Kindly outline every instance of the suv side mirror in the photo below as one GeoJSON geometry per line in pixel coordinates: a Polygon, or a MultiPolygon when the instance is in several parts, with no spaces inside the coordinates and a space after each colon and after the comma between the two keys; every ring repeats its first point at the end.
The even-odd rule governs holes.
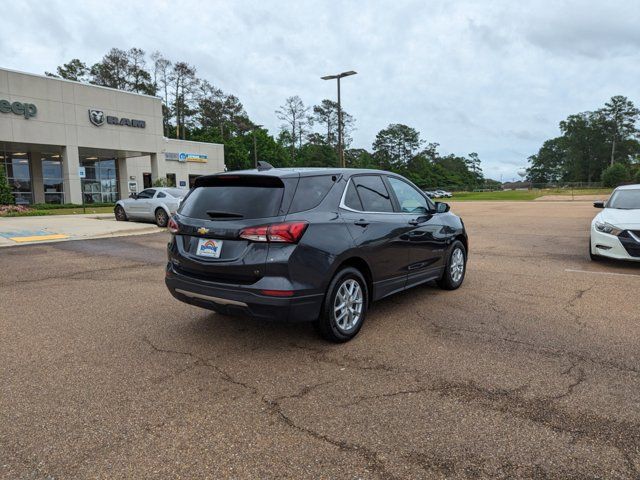
{"type": "Polygon", "coordinates": [[[436,208],[436,212],[439,213],[444,213],[450,211],[450,205],[444,202],[435,202],[436,208]]]}
{"type": "Polygon", "coordinates": [[[131,193],[129,196],[129,198],[134,199],[134,200],[138,198],[138,197],[137,193],[131,193]]]}
{"type": "Polygon", "coordinates": [[[596,208],[605,208],[605,202],[603,201],[597,201],[593,203],[593,206],[596,208]]]}

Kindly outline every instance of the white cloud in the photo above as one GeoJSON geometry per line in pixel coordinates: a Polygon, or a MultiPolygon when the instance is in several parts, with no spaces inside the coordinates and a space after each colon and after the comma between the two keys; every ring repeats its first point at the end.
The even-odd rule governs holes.
{"type": "Polygon", "coordinates": [[[442,151],[463,154],[478,151],[486,174],[510,179],[544,140],[558,134],[557,123],[571,113],[598,108],[611,96],[620,93],[640,102],[638,82],[640,71],[640,2],[554,1],[513,2],[507,1],[320,1],[170,2],[166,1],[108,2],[66,0],[54,2],[12,2],[5,5],[3,16],[14,20],[5,22],[0,44],[2,66],[41,74],[74,57],[95,63],[110,47],[140,47],[148,51],[159,50],[172,59],[186,61],[196,66],[200,75],[240,98],[252,118],[275,133],[280,125],[273,112],[287,96],[298,94],[310,105],[335,96],[335,83],[320,81],[320,75],[353,69],[360,74],[343,81],[343,107],[357,118],[354,146],[369,148],[378,130],[391,123],[405,123],[418,129],[425,140],[440,143],[442,151]]]}

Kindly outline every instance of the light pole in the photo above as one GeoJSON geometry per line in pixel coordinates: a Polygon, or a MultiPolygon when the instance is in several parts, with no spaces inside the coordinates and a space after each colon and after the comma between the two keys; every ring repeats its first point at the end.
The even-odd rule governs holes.
{"type": "Polygon", "coordinates": [[[349,71],[334,75],[330,75],[321,77],[321,79],[326,80],[330,80],[337,79],[337,92],[338,114],[338,151],[340,166],[344,168],[345,166],[343,146],[343,132],[342,117],[341,104],[340,81],[341,78],[357,74],[357,72],[353,71],[349,71]]]}
{"type": "Polygon", "coordinates": [[[263,127],[263,125],[259,125],[255,124],[253,130],[253,138],[254,162],[254,166],[257,170],[258,165],[257,148],[256,134],[256,130],[257,130],[263,127]]]}

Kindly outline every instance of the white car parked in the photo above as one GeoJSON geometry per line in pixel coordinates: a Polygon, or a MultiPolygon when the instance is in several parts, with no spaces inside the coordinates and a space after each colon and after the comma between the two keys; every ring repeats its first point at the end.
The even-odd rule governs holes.
{"type": "Polygon", "coordinates": [[[623,260],[640,261],[640,184],[617,187],[607,201],[594,202],[594,207],[604,209],[592,220],[590,239],[590,256],[592,260],[597,260],[600,256],[623,260]]]}
{"type": "Polygon", "coordinates": [[[450,192],[439,189],[434,192],[434,193],[439,196],[436,198],[452,198],[452,193],[450,192]]]}
{"type": "Polygon", "coordinates": [[[168,224],[169,219],[177,210],[182,200],[189,191],[185,189],[161,187],[146,189],[137,194],[133,194],[130,198],[123,200],[119,200],[116,204],[114,210],[115,217],[117,221],[138,220],[154,220],[159,227],[164,227],[168,224]]]}

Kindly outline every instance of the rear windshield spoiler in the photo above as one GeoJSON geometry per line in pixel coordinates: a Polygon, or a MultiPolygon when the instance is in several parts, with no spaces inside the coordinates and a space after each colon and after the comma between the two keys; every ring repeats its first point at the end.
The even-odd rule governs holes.
{"type": "Polygon", "coordinates": [[[196,179],[194,184],[194,188],[201,187],[234,186],[252,187],[273,188],[284,188],[284,184],[280,178],[275,176],[259,175],[240,175],[227,174],[223,175],[215,175],[201,176],[196,179]]]}

